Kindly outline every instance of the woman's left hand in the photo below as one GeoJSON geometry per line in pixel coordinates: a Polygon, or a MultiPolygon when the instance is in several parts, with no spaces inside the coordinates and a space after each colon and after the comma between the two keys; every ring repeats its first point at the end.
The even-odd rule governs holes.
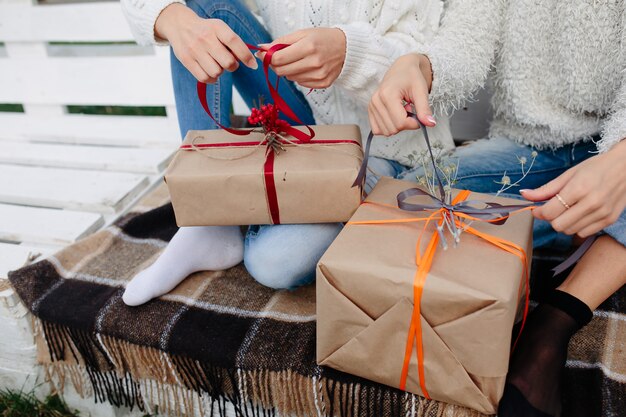
{"type": "Polygon", "coordinates": [[[555,230],[570,235],[577,235],[584,238],[593,235],[616,221],[626,207],[626,139],[606,153],[594,156],[567,171],[560,176],[541,187],[534,190],[521,190],[522,197],[532,201],[541,201],[549,199],[546,204],[532,211],[536,218],[549,221],[555,230]]]}
{"type": "MultiPolygon", "coordinates": [[[[271,66],[277,74],[308,88],[321,89],[330,87],[339,76],[342,70],[346,54],[346,40],[344,32],[337,28],[312,28],[297,31],[279,38],[270,44],[259,45],[266,50],[276,44],[286,44],[291,45],[277,52],[272,56],[271,66]]],[[[264,59],[265,52],[257,52],[257,57],[264,59]]]]}

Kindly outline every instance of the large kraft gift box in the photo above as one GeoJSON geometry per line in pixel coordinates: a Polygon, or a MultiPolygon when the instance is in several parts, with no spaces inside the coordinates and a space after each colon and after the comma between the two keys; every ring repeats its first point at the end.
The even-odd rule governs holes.
{"type": "MultiPolygon", "coordinates": [[[[178,226],[193,226],[346,222],[359,205],[361,197],[360,187],[352,187],[359,170],[363,156],[360,139],[360,131],[357,125],[330,125],[325,126],[314,126],[315,136],[308,144],[282,143],[285,150],[275,154],[267,154],[265,145],[257,145],[266,138],[263,132],[255,132],[246,136],[238,136],[223,130],[189,131],[182,145],[167,170],[165,177],[169,190],[178,226]]],[[[285,136],[288,140],[298,142],[293,137],[285,136]]]]}
{"type": "MultiPolygon", "coordinates": [[[[465,231],[457,247],[437,248],[421,297],[421,335],[423,343],[423,365],[425,386],[430,398],[471,408],[487,414],[495,413],[504,388],[512,338],[512,327],[522,308],[526,284],[522,259],[465,231]]],[[[320,260],[317,271],[317,360],[320,364],[391,386],[399,388],[413,309],[413,285],[416,272],[416,245],[424,223],[408,223],[390,224],[348,224],[320,260]]],[[[364,204],[359,207],[351,221],[405,219],[429,216],[429,212],[406,212],[397,208],[396,196],[401,191],[415,187],[415,183],[382,178],[364,204]]],[[[472,222],[473,229],[505,239],[518,245],[527,252],[526,266],[532,254],[532,215],[528,211],[512,215],[504,225],[498,226],[478,221],[472,222]]],[[[419,380],[415,346],[411,353],[405,390],[423,396],[419,380]]],[[[519,201],[472,193],[467,200],[486,200],[519,205],[519,201]]],[[[422,250],[426,245],[434,229],[434,224],[423,235],[422,250]]],[[[429,198],[416,197],[411,202],[433,204],[429,198]]]]}

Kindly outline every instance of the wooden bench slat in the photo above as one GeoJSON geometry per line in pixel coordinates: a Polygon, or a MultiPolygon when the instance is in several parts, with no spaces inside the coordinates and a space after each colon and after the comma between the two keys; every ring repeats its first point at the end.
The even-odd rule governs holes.
{"type": "Polygon", "coordinates": [[[9,141],[0,141],[0,163],[19,164],[37,166],[101,170],[106,171],[119,171],[143,173],[158,173],[165,169],[176,149],[148,149],[96,146],[87,146],[52,144],[38,144],[9,141]]]}
{"type": "Polygon", "coordinates": [[[147,176],[137,174],[83,170],[32,167],[8,165],[0,165],[0,178],[4,179],[0,184],[0,202],[45,207],[59,208],[106,213],[113,213],[120,212],[125,206],[129,202],[148,186],[149,180],[147,176]]]}
{"type": "Polygon", "coordinates": [[[40,116],[34,117],[25,114],[11,113],[0,113],[0,139],[21,140],[30,140],[50,142],[86,144],[116,146],[152,146],[157,145],[176,146],[180,144],[181,138],[176,121],[167,117],[119,116],[70,114],[59,116],[40,116]]]}
{"type": "Polygon", "coordinates": [[[0,92],[3,102],[42,104],[117,105],[140,106],[174,106],[174,98],[169,67],[169,58],[167,54],[158,54],[153,56],[61,57],[15,57],[3,58],[0,67],[0,92]]]}
{"type": "Polygon", "coordinates": [[[33,207],[4,204],[0,204],[0,239],[8,241],[16,241],[35,242],[55,244],[69,244],[95,231],[105,223],[101,214],[33,207]]]}
{"type": "Polygon", "coordinates": [[[0,40],[7,41],[79,41],[83,42],[88,41],[94,42],[105,41],[129,41],[134,39],[123,16],[119,2],[97,2],[84,4],[37,5],[25,4],[0,4],[0,40]],[[52,24],[55,22],[63,24],[52,24]]]}
{"type": "Polygon", "coordinates": [[[31,245],[4,243],[0,242],[0,280],[7,278],[9,271],[17,269],[26,264],[30,256],[34,256],[40,259],[39,256],[45,256],[51,253],[56,249],[60,249],[60,246],[50,247],[33,246],[31,245]]]}

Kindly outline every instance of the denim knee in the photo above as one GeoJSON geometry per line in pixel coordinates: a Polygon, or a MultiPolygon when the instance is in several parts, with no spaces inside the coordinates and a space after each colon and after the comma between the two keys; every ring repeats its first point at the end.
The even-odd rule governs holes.
{"type": "Polygon", "coordinates": [[[302,270],[298,271],[294,274],[294,265],[289,265],[293,260],[279,258],[269,251],[260,249],[261,250],[249,250],[244,253],[243,262],[251,276],[260,284],[276,290],[291,290],[310,283],[315,280],[315,270],[306,271],[302,270]]]}
{"type": "Polygon", "coordinates": [[[252,226],[246,235],[244,257],[244,264],[253,278],[263,285],[277,289],[293,289],[314,281],[316,265],[323,254],[342,229],[342,225],[338,223],[327,223],[325,224],[304,224],[261,226],[252,226]]]}
{"type": "MultiPolygon", "coordinates": [[[[187,0],[185,4],[201,17],[206,18],[216,18],[215,14],[219,12],[231,14],[235,17],[241,17],[240,14],[245,14],[249,13],[251,17],[252,15],[247,6],[238,0],[229,0],[228,2],[221,0],[187,0]]],[[[220,19],[225,20],[225,16],[219,16],[220,19]]]]}
{"type": "Polygon", "coordinates": [[[365,190],[366,194],[369,194],[375,186],[380,178],[384,176],[395,178],[398,174],[407,168],[395,161],[373,156],[370,156],[368,163],[368,169],[365,184],[365,190]]]}
{"type": "Polygon", "coordinates": [[[295,257],[286,257],[281,253],[270,248],[259,245],[248,247],[244,253],[244,265],[252,277],[261,284],[267,287],[275,289],[294,289],[300,286],[308,284],[314,281],[315,277],[315,269],[303,268],[295,257]]]}

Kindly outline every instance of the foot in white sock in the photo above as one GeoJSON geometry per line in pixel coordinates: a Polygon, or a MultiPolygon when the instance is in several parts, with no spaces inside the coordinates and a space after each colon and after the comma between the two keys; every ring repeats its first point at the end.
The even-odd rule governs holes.
{"type": "Polygon", "coordinates": [[[173,237],[163,252],[151,266],[137,274],[128,284],[123,295],[123,302],[131,307],[143,304],[152,299],[167,293],[173,289],[190,274],[197,271],[206,270],[213,271],[226,269],[236,265],[243,260],[243,237],[238,226],[208,226],[206,227],[182,227],[173,237]]]}

